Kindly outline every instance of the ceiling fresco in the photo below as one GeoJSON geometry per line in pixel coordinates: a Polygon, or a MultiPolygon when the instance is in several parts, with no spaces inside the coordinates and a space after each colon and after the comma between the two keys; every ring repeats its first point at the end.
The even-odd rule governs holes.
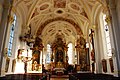
{"type": "Polygon", "coordinates": [[[105,8],[106,4],[105,0],[14,0],[14,2],[13,6],[17,14],[21,17],[22,21],[23,22],[21,22],[23,26],[22,25],[22,29],[24,33],[25,31],[30,24],[31,28],[32,35],[36,35],[40,36],[43,40],[44,43],[48,43],[49,41],[51,44],[53,40],[54,42],[55,36],[59,33],[60,33],[65,36],[64,37],[67,42],[75,42],[75,38],[76,40],[78,35],[82,35],[86,38],[88,34],[88,29],[91,28],[91,25],[95,25],[96,23],[96,19],[98,18],[98,14],[105,8]]]}

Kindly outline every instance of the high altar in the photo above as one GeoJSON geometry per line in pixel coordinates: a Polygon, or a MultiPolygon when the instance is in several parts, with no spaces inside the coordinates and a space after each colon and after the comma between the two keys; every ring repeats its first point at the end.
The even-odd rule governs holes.
{"type": "Polygon", "coordinates": [[[55,69],[59,69],[57,68],[61,69],[59,68],[63,69],[66,69],[68,65],[68,57],[67,52],[68,46],[67,48],[66,42],[65,44],[62,40],[62,38],[57,38],[55,42],[53,43],[51,49],[52,47],[52,53],[51,62],[53,63],[52,67],[53,65],[55,69]]]}

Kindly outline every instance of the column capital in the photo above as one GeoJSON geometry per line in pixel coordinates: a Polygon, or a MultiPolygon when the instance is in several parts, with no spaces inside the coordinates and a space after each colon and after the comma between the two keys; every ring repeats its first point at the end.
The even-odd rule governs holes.
{"type": "Polygon", "coordinates": [[[106,24],[110,24],[111,23],[111,19],[112,17],[108,15],[107,14],[105,21],[108,23],[106,24]]]}
{"type": "Polygon", "coordinates": [[[90,29],[91,29],[95,30],[96,28],[96,24],[92,23],[94,24],[90,24],[90,29]]]}

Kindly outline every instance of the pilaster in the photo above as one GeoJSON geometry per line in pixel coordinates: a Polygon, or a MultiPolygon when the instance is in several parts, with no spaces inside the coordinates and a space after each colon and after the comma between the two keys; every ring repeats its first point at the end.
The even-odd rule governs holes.
{"type": "Polygon", "coordinates": [[[2,15],[0,27],[0,76],[1,74],[2,70],[1,72],[2,65],[3,55],[5,43],[7,32],[7,26],[8,28],[7,24],[8,20],[8,16],[10,12],[11,2],[11,0],[4,0],[2,7],[3,7],[2,15]]]}
{"type": "Polygon", "coordinates": [[[109,4],[110,14],[112,18],[112,24],[111,29],[112,27],[113,36],[115,47],[115,55],[117,62],[118,71],[116,72],[118,72],[118,76],[120,76],[120,72],[119,74],[120,68],[120,61],[119,63],[120,59],[120,36],[119,35],[120,31],[119,33],[120,30],[118,22],[117,12],[116,11],[116,7],[115,0],[109,0],[109,4]]]}

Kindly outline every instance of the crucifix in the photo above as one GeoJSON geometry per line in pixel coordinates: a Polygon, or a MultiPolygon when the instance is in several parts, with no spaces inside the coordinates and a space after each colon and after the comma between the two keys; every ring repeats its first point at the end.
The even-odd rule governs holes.
{"type": "Polygon", "coordinates": [[[90,38],[90,41],[92,45],[92,49],[91,53],[92,61],[95,61],[95,53],[94,49],[95,51],[94,46],[94,40],[93,36],[94,32],[91,28],[91,33],[89,34],[90,38]]]}
{"type": "Polygon", "coordinates": [[[27,50],[27,56],[25,58],[24,56],[22,60],[24,63],[24,68],[26,74],[27,72],[27,63],[33,59],[29,57],[28,56],[28,48],[27,50]]]}
{"type": "Polygon", "coordinates": [[[91,28],[91,33],[89,34],[90,38],[90,41],[92,45],[91,58],[92,62],[93,60],[92,65],[92,72],[96,71],[95,70],[95,53],[94,49],[95,51],[94,46],[94,40],[93,36],[94,32],[91,28]]]}

